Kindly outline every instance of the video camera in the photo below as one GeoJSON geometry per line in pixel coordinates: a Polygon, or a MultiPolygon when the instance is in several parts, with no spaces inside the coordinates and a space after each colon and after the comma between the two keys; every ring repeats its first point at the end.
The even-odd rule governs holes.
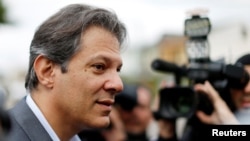
{"type": "Polygon", "coordinates": [[[239,66],[230,64],[225,64],[222,62],[214,62],[210,60],[209,53],[209,45],[207,39],[209,33],[211,28],[209,18],[198,15],[194,15],[190,18],[185,20],[185,29],[184,34],[188,37],[187,44],[186,44],[189,63],[187,66],[178,66],[174,64],[161,59],[157,59],[153,61],[151,65],[152,69],[157,71],[174,73],[175,77],[187,77],[190,82],[190,86],[186,86],[184,87],[177,84],[177,86],[168,88],[163,88],[159,90],[160,98],[160,107],[158,113],[162,118],[166,118],[171,119],[179,117],[191,117],[197,109],[202,110],[208,114],[212,112],[213,108],[209,100],[205,94],[199,94],[193,90],[192,85],[198,83],[202,83],[207,80],[218,90],[227,86],[231,88],[241,89],[245,87],[249,80],[249,74],[244,70],[243,66],[239,66]]]}
{"type": "MultiPolygon", "coordinates": [[[[229,64],[225,65],[226,64],[218,63],[214,62],[197,64],[187,67],[179,67],[176,65],[163,60],[157,59],[152,62],[152,68],[155,70],[165,72],[173,72],[177,75],[188,77],[192,82],[191,84],[202,83],[207,80],[211,82],[212,84],[217,90],[222,89],[226,86],[237,89],[241,89],[245,87],[249,80],[248,74],[242,66],[238,66],[229,64]]],[[[186,87],[176,85],[176,87],[170,87],[164,88],[159,91],[160,97],[160,107],[159,111],[163,117],[169,118],[184,117],[189,117],[198,109],[202,110],[208,113],[212,112],[212,106],[207,99],[204,94],[199,94],[195,92],[191,86],[184,86],[186,87]]]]}

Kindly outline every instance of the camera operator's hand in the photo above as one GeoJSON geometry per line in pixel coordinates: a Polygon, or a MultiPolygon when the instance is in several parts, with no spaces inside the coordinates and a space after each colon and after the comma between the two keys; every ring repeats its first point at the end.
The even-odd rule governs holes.
{"type": "Polygon", "coordinates": [[[202,111],[197,111],[196,115],[201,121],[207,124],[237,124],[239,123],[234,115],[229,108],[225,102],[220,96],[218,93],[207,80],[204,84],[196,84],[194,87],[194,88],[197,92],[201,92],[207,95],[211,101],[213,106],[214,110],[211,115],[208,115],[206,114],[202,111]]]}

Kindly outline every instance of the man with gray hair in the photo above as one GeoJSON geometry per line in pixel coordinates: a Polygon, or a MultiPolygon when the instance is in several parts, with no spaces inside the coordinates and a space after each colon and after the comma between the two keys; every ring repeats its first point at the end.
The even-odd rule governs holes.
{"type": "Polygon", "coordinates": [[[109,115],[112,109],[114,102],[115,95],[124,89],[119,73],[122,67],[121,50],[122,44],[126,36],[126,29],[124,25],[113,12],[100,8],[82,4],[71,4],[61,9],[42,23],[35,33],[30,46],[30,52],[29,65],[25,83],[27,91],[27,95],[10,110],[13,127],[7,141],[15,141],[19,140],[24,141],[47,141],[51,140],[56,141],[79,141],[80,139],[77,134],[85,128],[106,128],[110,123],[109,115]]]}

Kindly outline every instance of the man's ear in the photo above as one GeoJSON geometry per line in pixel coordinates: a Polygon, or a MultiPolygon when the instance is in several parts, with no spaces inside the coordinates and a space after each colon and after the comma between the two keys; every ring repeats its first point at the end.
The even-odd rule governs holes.
{"type": "Polygon", "coordinates": [[[46,87],[48,88],[52,88],[53,87],[54,79],[53,81],[54,73],[54,69],[55,65],[54,62],[53,62],[44,56],[43,55],[39,55],[34,62],[34,69],[36,73],[39,83],[40,83],[46,87]]]}

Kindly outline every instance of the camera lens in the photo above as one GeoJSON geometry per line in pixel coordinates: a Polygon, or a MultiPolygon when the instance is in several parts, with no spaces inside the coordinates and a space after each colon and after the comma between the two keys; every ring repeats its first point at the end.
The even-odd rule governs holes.
{"type": "Polygon", "coordinates": [[[192,107],[193,103],[193,101],[192,97],[188,96],[186,96],[184,95],[186,94],[182,95],[178,98],[175,99],[175,101],[173,101],[173,106],[172,106],[173,108],[177,113],[184,114],[188,112],[189,112],[192,107]]]}
{"type": "Polygon", "coordinates": [[[161,100],[160,103],[160,111],[164,117],[169,118],[184,117],[188,117],[192,115],[197,105],[197,101],[198,101],[196,93],[190,88],[188,87],[174,87],[172,88],[165,88],[160,91],[161,100]]]}

